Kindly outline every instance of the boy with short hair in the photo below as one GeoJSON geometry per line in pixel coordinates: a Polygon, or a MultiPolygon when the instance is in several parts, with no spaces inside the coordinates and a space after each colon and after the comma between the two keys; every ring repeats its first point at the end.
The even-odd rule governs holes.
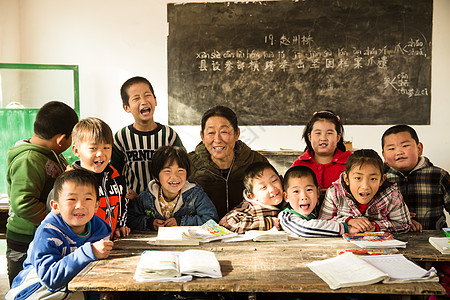
{"type": "Polygon", "coordinates": [[[279,217],[281,226],[284,230],[296,236],[309,237],[328,237],[339,236],[347,232],[356,233],[360,231],[346,223],[329,220],[318,220],[315,213],[319,198],[320,191],[317,179],[313,170],[306,166],[299,166],[290,167],[286,173],[283,181],[284,195],[285,199],[289,206],[279,213],[279,217]]]}
{"type": "Polygon", "coordinates": [[[35,299],[84,299],[83,292],[74,293],[68,290],[67,285],[73,278],[91,262],[108,257],[113,246],[113,242],[108,240],[112,229],[102,220],[94,215],[99,205],[97,194],[97,182],[93,174],[85,170],[75,170],[66,172],[56,179],[54,189],[54,198],[51,202],[52,210],[38,228],[28,251],[28,256],[24,264],[24,268],[14,280],[10,291],[6,294],[5,299],[14,299],[20,295],[35,299]]]}
{"type": "Polygon", "coordinates": [[[47,197],[53,186],[55,179],[63,172],[68,164],[62,154],[71,144],[72,129],[78,121],[78,116],[72,108],[64,103],[56,101],[52,101],[43,105],[37,114],[34,124],[34,135],[28,140],[21,141],[8,150],[6,181],[8,186],[7,190],[10,206],[6,232],[7,246],[7,257],[8,275],[10,284],[21,269],[26,256],[28,247],[33,238],[36,229],[46,215],[46,205],[47,197]]]}
{"type": "Polygon", "coordinates": [[[130,198],[134,198],[138,194],[142,193],[153,178],[150,171],[150,166],[153,154],[159,147],[167,145],[183,147],[181,140],[175,131],[167,125],[162,125],[154,121],[154,114],[157,103],[153,88],[149,81],[145,78],[137,76],[129,79],[123,84],[120,91],[124,110],[128,113],[132,113],[135,123],[123,128],[116,133],[114,137],[114,144],[111,163],[125,178],[130,194],[130,198]]]}
{"type": "Polygon", "coordinates": [[[444,210],[450,211],[450,177],[448,172],[441,168],[434,166],[423,154],[423,144],[419,142],[419,139],[415,130],[411,127],[407,125],[396,125],[385,131],[382,137],[382,153],[386,164],[386,175],[389,182],[397,183],[405,201],[411,213],[412,221],[411,231],[417,231],[439,229],[446,226],[444,210]]]}
{"type": "Polygon", "coordinates": [[[81,120],[75,125],[73,132],[73,144],[72,148],[73,152],[80,160],[73,163],[68,169],[84,169],[93,172],[97,180],[99,203],[99,209],[95,214],[110,225],[113,233],[113,237],[127,236],[131,230],[126,226],[127,216],[127,210],[126,187],[124,178],[109,163],[112,151],[113,137],[110,127],[103,121],[97,118],[91,117],[81,120]]]}
{"type": "Polygon", "coordinates": [[[274,227],[281,229],[279,220],[277,216],[279,212],[284,206],[283,193],[283,189],[281,179],[274,167],[269,162],[257,162],[252,164],[246,169],[243,181],[245,188],[243,193],[244,199],[241,203],[229,212],[220,220],[219,225],[223,226],[233,232],[242,233],[249,230],[268,230],[274,227]]]}

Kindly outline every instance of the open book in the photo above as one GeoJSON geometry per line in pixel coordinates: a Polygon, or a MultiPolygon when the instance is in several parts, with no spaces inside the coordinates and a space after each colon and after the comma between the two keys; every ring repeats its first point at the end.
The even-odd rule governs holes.
{"type": "Polygon", "coordinates": [[[336,289],[346,287],[368,285],[382,281],[385,283],[393,283],[423,281],[430,281],[439,282],[436,272],[433,267],[428,271],[408,260],[402,254],[367,256],[357,256],[351,253],[344,253],[344,254],[328,259],[307,264],[308,269],[309,268],[328,284],[331,289],[336,289]]]}
{"type": "Polygon", "coordinates": [[[200,226],[194,227],[189,228],[184,235],[190,238],[199,240],[201,242],[207,242],[226,239],[237,236],[237,233],[233,232],[218,224],[212,219],[200,226]]]}
{"type": "Polygon", "coordinates": [[[187,250],[182,252],[172,251],[144,251],[136,268],[134,279],[140,282],[163,282],[168,281],[183,282],[192,280],[192,276],[218,278],[222,277],[219,263],[214,253],[209,251],[201,250],[187,250]]]}
{"type": "Polygon", "coordinates": [[[163,227],[159,227],[157,237],[149,240],[148,244],[161,245],[199,245],[200,242],[204,243],[207,242],[226,239],[237,236],[237,233],[232,232],[216,223],[215,221],[211,219],[200,226],[185,226],[163,227]]]}
{"type": "Polygon", "coordinates": [[[450,254],[450,237],[429,237],[429,243],[433,246],[443,254],[450,254]]]}
{"type": "Polygon", "coordinates": [[[351,234],[349,233],[343,234],[343,238],[347,241],[352,243],[362,248],[370,248],[374,249],[383,248],[406,248],[407,242],[400,241],[393,238],[392,234],[385,232],[370,232],[366,233],[361,233],[351,234]]]}

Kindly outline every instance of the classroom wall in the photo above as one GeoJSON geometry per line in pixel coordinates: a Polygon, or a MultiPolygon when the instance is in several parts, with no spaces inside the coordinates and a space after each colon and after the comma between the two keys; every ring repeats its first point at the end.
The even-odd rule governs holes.
{"type": "MultiPolygon", "coordinates": [[[[121,84],[130,77],[137,75],[145,76],[153,83],[158,102],[155,117],[156,121],[163,123],[168,122],[167,95],[167,35],[166,0],[80,0],[76,1],[64,0],[0,0],[0,62],[55,64],[75,64],[80,66],[80,95],[81,117],[96,116],[105,120],[114,131],[132,122],[132,117],[123,111],[119,91],[121,84]]],[[[450,110],[450,102],[448,98],[450,83],[448,72],[450,68],[450,35],[446,32],[450,26],[450,0],[434,0],[432,70],[432,102],[431,125],[415,127],[424,145],[424,152],[435,164],[450,170],[450,139],[447,130],[450,126],[450,119],[447,115],[450,110]]],[[[301,140],[302,126],[254,126],[241,128],[241,139],[248,143],[253,149],[279,150],[280,148],[302,150],[306,146],[301,140]]],[[[381,153],[380,138],[382,134],[389,126],[349,126],[345,126],[345,138],[352,141],[355,148],[372,148],[381,153]]],[[[200,126],[175,126],[187,149],[191,151],[200,140],[199,134],[200,126]]],[[[203,1],[183,1],[187,2],[205,2],[203,1]]]]}

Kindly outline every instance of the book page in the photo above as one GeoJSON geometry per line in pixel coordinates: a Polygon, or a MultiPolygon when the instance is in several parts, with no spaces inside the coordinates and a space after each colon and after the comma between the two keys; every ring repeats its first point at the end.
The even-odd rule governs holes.
{"type": "Polygon", "coordinates": [[[425,277],[429,275],[429,272],[406,258],[401,254],[394,254],[392,255],[366,256],[360,258],[369,263],[375,267],[383,272],[388,274],[391,280],[396,280],[413,279],[425,277]]]}
{"type": "Polygon", "coordinates": [[[450,237],[429,237],[429,243],[443,254],[450,254],[450,237]]]}
{"type": "Polygon", "coordinates": [[[220,265],[214,253],[210,251],[200,250],[187,250],[180,254],[179,262],[180,260],[180,273],[185,274],[192,275],[200,277],[207,277],[218,278],[222,277],[220,265]]]}
{"type": "Polygon", "coordinates": [[[158,234],[155,240],[155,245],[199,245],[199,240],[190,238],[185,235],[186,232],[195,228],[199,228],[199,226],[176,226],[172,227],[158,227],[158,234]]]}
{"type": "Polygon", "coordinates": [[[371,241],[367,241],[361,240],[363,241],[352,241],[350,242],[354,244],[361,248],[371,248],[375,249],[384,248],[406,248],[407,242],[400,241],[400,240],[393,239],[391,240],[387,240],[371,241]]]}
{"type": "Polygon", "coordinates": [[[179,261],[177,252],[165,251],[144,251],[141,255],[140,259],[135,271],[134,279],[138,281],[150,281],[156,279],[166,281],[171,278],[180,277],[181,275],[179,268],[179,261]]]}
{"type": "Polygon", "coordinates": [[[351,253],[344,253],[344,254],[328,259],[320,261],[315,261],[306,265],[309,268],[327,283],[331,289],[336,289],[344,287],[367,285],[381,281],[389,277],[388,275],[377,269],[368,263],[362,260],[351,253]]]}
{"type": "Polygon", "coordinates": [[[246,235],[255,241],[287,241],[288,239],[287,233],[283,231],[278,231],[274,226],[272,229],[264,231],[262,230],[250,230],[245,232],[245,236],[246,235]]]}

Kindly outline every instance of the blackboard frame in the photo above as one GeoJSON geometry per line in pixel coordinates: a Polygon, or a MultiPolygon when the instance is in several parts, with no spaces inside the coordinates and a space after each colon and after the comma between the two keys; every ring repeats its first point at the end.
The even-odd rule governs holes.
{"type": "Polygon", "coordinates": [[[407,1],[403,0],[322,0],[306,1],[286,1],[230,2],[168,4],[169,35],[168,40],[168,100],[170,125],[198,125],[204,111],[215,105],[226,105],[235,110],[242,125],[304,125],[315,110],[331,109],[339,114],[345,125],[379,125],[405,123],[413,125],[429,125],[431,114],[431,64],[432,0],[407,1]],[[262,70],[273,55],[277,69],[273,71],[262,70]],[[283,55],[289,58],[290,69],[282,70],[283,55]],[[258,72],[252,70],[252,61],[260,62],[258,72]],[[229,73],[225,70],[229,60],[234,68],[229,73]],[[244,64],[243,70],[237,71],[239,58],[244,64]],[[290,41],[290,45],[281,43],[283,35],[290,41]],[[361,69],[356,68],[358,57],[362,62],[361,69]],[[320,67],[315,69],[314,61],[317,57],[320,67]],[[200,71],[202,64],[206,71],[200,71]],[[213,71],[215,65],[220,71],[213,71]],[[298,65],[292,64],[296,58],[298,65]],[[293,46],[295,36],[297,45],[293,46]],[[299,63],[302,58],[304,67],[299,63]]]}

